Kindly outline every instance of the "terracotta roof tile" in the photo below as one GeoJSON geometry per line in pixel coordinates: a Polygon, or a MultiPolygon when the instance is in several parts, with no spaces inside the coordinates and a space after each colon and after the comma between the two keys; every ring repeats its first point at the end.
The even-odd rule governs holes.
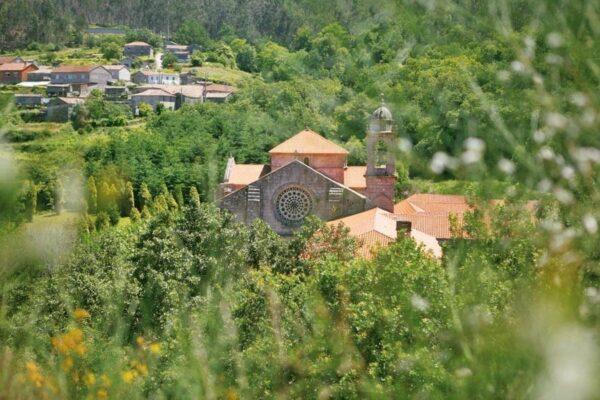
{"type": "Polygon", "coordinates": [[[11,63],[19,57],[16,56],[0,56],[0,64],[11,63]]]}
{"type": "Polygon", "coordinates": [[[133,97],[136,96],[143,97],[156,96],[175,97],[175,95],[163,89],[155,88],[151,88],[138,93],[133,95],[133,97]]]}
{"type": "Polygon", "coordinates": [[[234,185],[247,185],[252,183],[259,179],[262,176],[266,169],[266,166],[261,164],[234,164],[231,168],[228,181],[226,183],[234,185]]]}
{"type": "Polygon", "coordinates": [[[125,44],[125,46],[149,46],[151,47],[148,43],[140,41],[136,41],[132,42],[125,44]]]}
{"type": "Polygon", "coordinates": [[[451,216],[455,215],[458,229],[462,225],[463,219],[463,214],[443,213],[436,213],[422,212],[424,213],[406,214],[395,214],[395,218],[399,221],[407,221],[411,222],[412,229],[418,230],[434,237],[437,239],[449,239],[453,237],[452,232],[451,216]]]}
{"type": "Polygon", "coordinates": [[[365,189],[366,187],[365,172],[366,174],[366,166],[347,166],[344,171],[344,185],[354,189],[365,189]]]}
{"type": "Polygon", "coordinates": [[[278,145],[269,152],[271,154],[292,154],[296,153],[301,154],[348,154],[348,151],[333,142],[326,139],[317,133],[311,130],[303,130],[289,139],[278,145]]]}
{"type": "MultiPolygon", "coordinates": [[[[328,225],[335,226],[341,223],[349,230],[349,234],[359,239],[359,243],[360,247],[357,251],[358,255],[365,258],[370,258],[374,250],[379,246],[386,246],[396,240],[397,236],[396,216],[379,208],[375,208],[361,213],[356,214],[336,220],[328,222],[328,225]]],[[[409,236],[435,257],[441,257],[442,250],[436,238],[431,235],[416,229],[412,228],[409,236]]]]}
{"type": "Polygon", "coordinates": [[[0,71],[22,71],[28,67],[32,65],[33,64],[23,63],[6,63],[0,65],[0,71]]]}
{"type": "Polygon", "coordinates": [[[88,73],[95,69],[100,67],[93,65],[62,65],[58,67],[57,67],[52,70],[53,73],[88,73]]]}

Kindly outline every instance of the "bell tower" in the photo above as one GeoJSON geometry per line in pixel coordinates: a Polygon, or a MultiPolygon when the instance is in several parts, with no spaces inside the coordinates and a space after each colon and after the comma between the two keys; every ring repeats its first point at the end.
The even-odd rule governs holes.
{"type": "Polygon", "coordinates": [[[374,111],[370,119],[367,135],[367,168],[365,176],[366,182],[366,187],[365,194],[373,206],[383,209],[389,212],[393,212],[395,196],[395,184],[396,180],[395,171],[395,159],[396,139],[393,130],[393,118],[390,111],[382,100],[381,106],[374,111]]]}

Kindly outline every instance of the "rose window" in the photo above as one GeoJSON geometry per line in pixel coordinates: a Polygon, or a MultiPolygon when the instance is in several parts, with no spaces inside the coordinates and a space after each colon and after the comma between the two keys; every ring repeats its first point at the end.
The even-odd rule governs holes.
{"type": "Polygon", "coordinates": [[[305,190],[299,187],[290,187],[285,189],[277,196],[276,205],[277,213],[284,223],[293,224],[301,222],[310,212],[312,208],[312,199],[309,193],[305,190]]]}

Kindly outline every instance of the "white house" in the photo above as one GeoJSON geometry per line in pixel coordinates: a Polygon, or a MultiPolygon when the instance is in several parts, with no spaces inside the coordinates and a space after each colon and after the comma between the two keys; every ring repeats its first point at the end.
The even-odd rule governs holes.
{"type": "Polygon", "coordinates": [[[109,71],[111,75],[113,80],[126,81],[130,81],[131,79],[131,75],[129,70],[126,66],[122,65],[106,65],[103,67],[109,71]]]}
{"type": "Polygon", "coordinates": [[[143,70],[145,71],[139,71],[133,74],[131,77],[133,81],[138,84],[165,85],[180,85],[180,77],[178,73],[169,73],[149,71],[143,70]]]}

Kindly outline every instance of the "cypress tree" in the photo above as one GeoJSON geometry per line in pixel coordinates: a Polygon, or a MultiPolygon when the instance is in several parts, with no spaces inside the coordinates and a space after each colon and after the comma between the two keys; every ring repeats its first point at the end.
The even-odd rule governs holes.
{"type": "Polygon", "coordinates": [[[180,208],[183,208],[185,204],[184,203],[184,199],[181,185],[177,185],[175,189],[175,193],[174,195],[175,199],[178,204],[180,208]]]}
{"type": "Polygon", "coordinates": [[[131,182],[127,182],[125,190],[126,202],[126,214],[130,216],[130,218],[134,208],[137,212],[135,205],[135,198],[134,193],[133,186],[131,182]]]}
{"type": "Polygon", "coordinates": [[[150,207],[152,203],[152,196],[145,182],[142,182],[141,186],[140,187],[141,205],[142,209],[150,207]]]}
{"type": "Polygon", "coordinates": [[[37,209],[37,196],[38,188],[32,182],[28,182],[27,189],[25,196],[25,211],[28,222],[32,222],[37,209]]]}
{"type": "Polygon", "coordinates": [[[98,204],[98,196],[96,184],[94,177],[90,176],[87,181],[87,199],[88,211],[91,213],[96,213],[98,204]]]}
{"type": "Polygon", "coordinates": [[[195,186],[191,186],[189,193],[189,196],[190,204],[198,208],[200,207],[200,197],[197,189],[195,186]]]}

